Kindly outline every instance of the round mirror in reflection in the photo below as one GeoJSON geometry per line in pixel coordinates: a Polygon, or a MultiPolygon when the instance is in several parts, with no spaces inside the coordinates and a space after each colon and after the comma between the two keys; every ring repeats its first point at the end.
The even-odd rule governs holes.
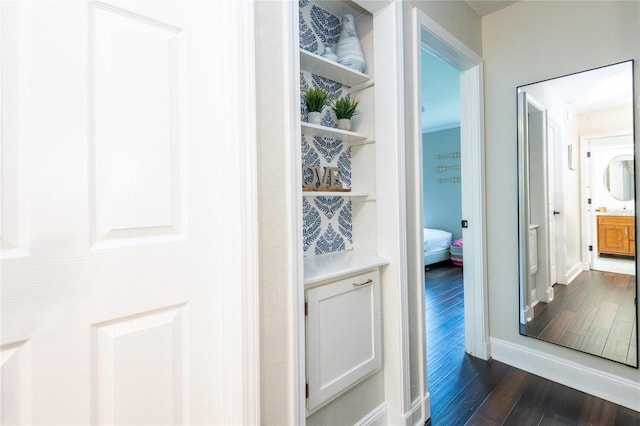
{"type": "Polygon", "coordinates": [[[629,201],[634,199],[634,160],[632,155],[627,154],[614,157],[609,163],[604,172],[604,182],[605,186],[611,195],[616,199],[622,201],[629,201]]]}

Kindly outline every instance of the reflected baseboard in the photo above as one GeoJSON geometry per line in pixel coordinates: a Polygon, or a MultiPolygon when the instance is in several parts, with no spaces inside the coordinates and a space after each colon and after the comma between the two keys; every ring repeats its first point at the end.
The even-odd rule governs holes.
{"type": "Polygon", "coordinates": [[[603,256],[598,258],[594,262],[593,269],[608,272],[612,272],[622,274],[631,275],[635,275],[635,258],[609,257],[603,256]]]}
{"type": "Polygon", "coordinates": [[[585,270],[588,270],[589,268],[588,264],[580,261],[576,262],[571,268],[568,268],[567,272],[565,275],[564,279],[566,284],[571,284],[580,273],[585,270]]]}
{"type": "MultiPolygon", "coordinates": [[[[590,367],[522,345],[491,337],[491,344],[492,358],[525,371],[573,388],[626,407],[636,411],[640,411],[640,401],[637,397],[638,391],[638,382],[634,381],[590,367]]],[[[575,351],[571,356],[575,357],[575,351]]]]}

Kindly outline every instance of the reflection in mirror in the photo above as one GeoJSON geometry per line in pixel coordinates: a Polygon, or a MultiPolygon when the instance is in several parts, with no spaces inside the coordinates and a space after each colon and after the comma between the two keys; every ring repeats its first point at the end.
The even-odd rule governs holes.
{"type": "Polygon", "coordinates": [[[520,333],[638,368],[638,315],[636,301],[637,289],[635,180],[633,106],[633,60],[518,87],[519,252],[520,266],[520,333]]]}
{"type": "Polygon", "coordinates": [[[616,200],[623,201],[628,201],[634,199],[634,163],[632,155],[625,154],[617,156],[610,161],[605,170],[604,175],[604,184],[608,191],[616,200]]]}

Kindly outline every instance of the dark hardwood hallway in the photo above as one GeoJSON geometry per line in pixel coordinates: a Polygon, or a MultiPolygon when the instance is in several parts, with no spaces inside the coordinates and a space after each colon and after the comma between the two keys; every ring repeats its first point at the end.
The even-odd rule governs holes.
{"type": "Polygon", "coordinates": [[[637,365],[637,325],[635,300],[636,294],[636,276],[590,270],[582,272],[569,286],[557,284],[554,286],[555,296],[552,303],[538,303],[534,309],[535,315],[533,320],[520,328],[524,334],[633,366],[637,365]]]}
{"type": "Polygon", "coordinates": [[[426,274],[426,300],[428,385],[431,401],[431,419],[427,424],[436,426],[469,425],[622,425],[640,425],[640,413],[536,376],[496,361],[486,362],[466,355],[464,351],[463,294],[462,268],[443,263],[432,266],[426,274]]]}

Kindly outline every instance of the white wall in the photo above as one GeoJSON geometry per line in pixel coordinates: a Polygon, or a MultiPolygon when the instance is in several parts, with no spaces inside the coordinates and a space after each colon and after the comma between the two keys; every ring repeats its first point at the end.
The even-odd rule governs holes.
{"type": "MultiPolygon", "coordinates": [[[[491,337],[507,343],[543,352],[563,361],[609,374],[640,385],[640,371],[615,363],[537,340],[520,336],[518,332],[518,253],[517,224],[518,218],[516,104],[516,87],[522,85],[630,59],[640,60],[640,2],[615,1],[601,2],[542,2],[525,0],[483,18],[483,55],[485,62],[485,105],[487,200],[488,271],[491,337]]],[[[636,63],[635,87],[636,95],[640,94],[640,64],[636,63]]],[[[636,153],[639,145],[636,133],[636,153]]]]}
{"type": "MultiPolygon", "coordinates": [[[[633,123],[631,119],[633,115],[630,111],[630,107],[622,107],[608,110],[578,114],[578,126],[580,135],[593,135],[607,133],[618,132],[633,133],[633,123]]],[[[640,64],[636,63],[636,67],[640,67],[640,64]]]]}
{"type": "MultiPolygon", "coordinates": [[[[287,95],[292,88],[291,82],[287,77],[289,60],[286,56],[286,50],[291,40],[286,12],[288,7],[286,2],[275,0],[255,2],[256,64],[256,97],[259,197],[258,201],[260,245],[260,345],[261,423],[267,425],[294,424],[293,411],[294,375],[291,354],[294,349],[289,338],[289,332],[292,325],[289,309],[290,289],[294,284],[292,278],[295,263],[291,257],[293,246],[290,201],[285,194],[290,194],[288,170],[292,170],[290,151],[286,141],[298,140],[299,132],[294,136],[286,134],[289,123],[292,119],[289,109],[287,95]]],[[[294,19],[297,31],[297,15],[294,19]]]]}

